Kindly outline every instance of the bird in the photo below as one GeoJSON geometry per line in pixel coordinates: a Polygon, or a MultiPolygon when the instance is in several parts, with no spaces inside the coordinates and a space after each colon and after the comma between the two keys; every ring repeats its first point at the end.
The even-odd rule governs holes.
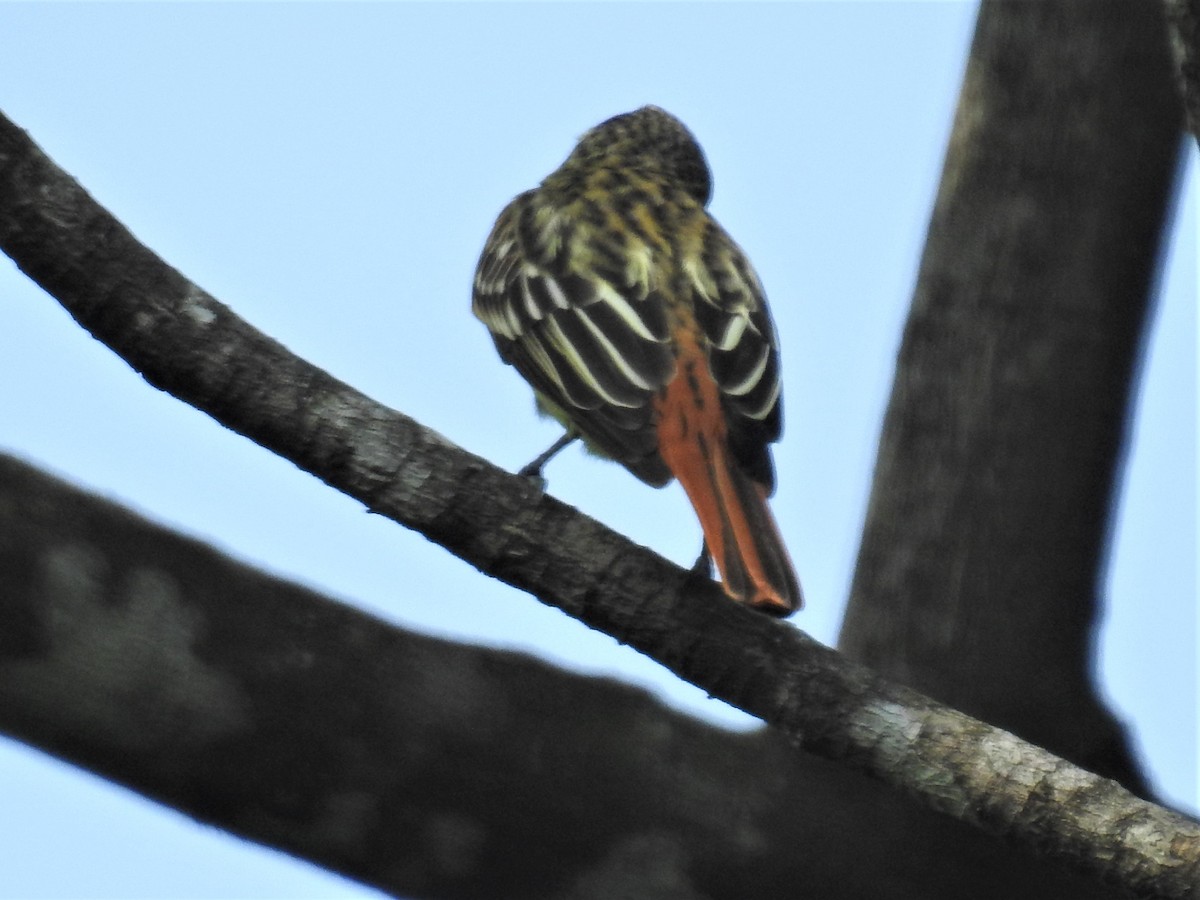
{"type": "Polygon", "coordinates": [[[699,568],[715,561],[725,593],[735,601],[777,616],[787,616],[804,604],[795,570],[767,500],[776,485],[770,445],[780,439],[782,424],[779,346],[763,288],[745,253],[706,210],[712,194],[712,174],[698,141],[679,119],[655,105],[609,118],[584,133],[564,162],[537,187],[516,196],[499,214],[482,251],[473,280],[472,311],[489,331],[498,352],[533,387],[539,409],[562,422],[567,433],[522,472],[537,474],[551,455],[578,436],[597,454],[616,460],[641,481],[659,488],[678,478],[696,513],[704,536],[699,568]]]}

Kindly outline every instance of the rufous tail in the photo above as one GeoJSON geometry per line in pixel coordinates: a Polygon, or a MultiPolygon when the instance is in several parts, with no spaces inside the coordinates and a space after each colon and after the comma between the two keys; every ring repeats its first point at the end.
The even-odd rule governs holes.
{"type": "Polygon", "coordinates": [[[736,600],[777,615],[787,615],[803,606],[799,584],[777,525],[767,503],[767,491],[742,470],[729,450],[714,384],[710,392],[694,378],[679,377],[665,391],[659,406],[659,454],[686,491],[700,521],[705,543],[718,568],[726,593],[736,600]]]}

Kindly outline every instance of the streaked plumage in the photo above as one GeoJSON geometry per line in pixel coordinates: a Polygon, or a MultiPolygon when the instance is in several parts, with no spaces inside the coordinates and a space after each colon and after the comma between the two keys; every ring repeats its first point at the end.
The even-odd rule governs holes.
{"type": "MultiPolygon", "coordinates": [[[[474,280],[473,311],[490,329],[500,355],[532,383],[543,406],[579,431],[593,447],[616,460],[649,484],[661,486],[676,475],[661,448],[669,384],[685,375],[695,389],[697,373],[716,382],[719,410],[709,410],[738,468],[766,497],[775,487],[769,444],[779,438],[781,423],[778,348],[761,284],[742,251],[705,209],[712,189],[707,164],[694,138],[678,120],[657,107],[646,107],[602,123],[585,134],[567,160],[537,188],[517,196],[501,213],[487,241],[474,280]],[[692,346],[704,364],[681,365],[684,348],[692,346]]],[[[781,592],[798,605],[799,593],[787,562],[781,592]]],[[[705,535],[731,589],[721,548],[712,546],[709,522],[705,535]]],[[[698,388],[686,402],[702,406],[698,388]]]]}

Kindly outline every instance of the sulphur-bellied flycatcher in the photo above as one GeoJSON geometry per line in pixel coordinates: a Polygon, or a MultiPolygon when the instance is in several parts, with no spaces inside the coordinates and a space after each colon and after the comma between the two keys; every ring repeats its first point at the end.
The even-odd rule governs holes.
{"type": "Polygon", "coordinates": [[[585,134],[565,162],[536,189],[520,194],[502,211],[485,245],[474,280],[473,312],[489,329],[502,359],[514,366],[535,389],[540,405],[602,453],[618,461],[640,479],[658,488],[678,477],[699,517],[705,542],[730,597],[775,614],[788,614],[803,603],[796,576],[766,499],[774,490],[774,473],[769,446],[781,433],[779,358],[775,332],[760,281],[742,251],[705,209],[712,191],[709,169],[698,143],[680,121],[658,107],[649,106],[605,121],[585,134]]]}

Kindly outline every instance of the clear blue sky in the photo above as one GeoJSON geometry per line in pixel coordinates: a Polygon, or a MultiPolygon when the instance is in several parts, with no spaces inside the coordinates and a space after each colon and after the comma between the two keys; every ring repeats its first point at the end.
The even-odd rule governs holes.
{"type": "MultiPolygon", "coordinates": [[[[250,321],[317,365],[503,466],[518,467],[556,436],[554,426],[536,420],[526,386],[497,360],[484,330],[469,314],[469,283],[480,247],[499,209],[558,165],[582,131],[604,118],[651,101],[679,115],[701,140],[715,175],[714,213],[752,257],[771,299],[783,345],[787,434],[777,450],[779,520],[804,584],[809,607],[792,621],[832,644],[850,581],[880,423],[973,24],[974,6],[963,3],[583,4],[580,5],[0,5],[0,107],[156,252],[250,321]]],[[[685,709],[740,727],[752,723],[625,648],[477,571],[147,385],[0,257],[0,446],[276,573],[301,581],[410,628],[534,652],[561,665],[633,679],[685,709]]],[[[1196,228],[1194,178],[1180,216],[1141,393],[1107,589],[1110,606],[1098,656],[1105,691],[1133,727],[1154,783],[1169,799],[1196,809],[1196,228]]],[[[19,745],[0,738],[0,897],[365,897],[374,892],[202,826],[19,745]]],[[[548,471],[551,492],[670,558],[690,563],[700,532],[679,488],[652,491],[616,467],[569,450],[548,471]]]]}

